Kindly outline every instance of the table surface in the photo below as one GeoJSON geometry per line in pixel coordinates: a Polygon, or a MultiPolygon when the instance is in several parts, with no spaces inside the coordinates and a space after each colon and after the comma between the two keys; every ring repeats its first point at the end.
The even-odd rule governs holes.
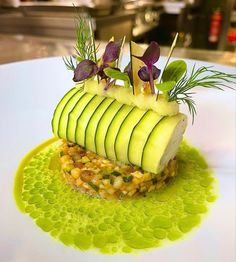
{"type": "MultiPolygon", "coordinates": [[[[75,42],[74,39],[70,39],[52,38],[44,37],[20,35],[0,34],[0,64],[8,63],[39,58],[47,57],[62,56],[70,55],[74,53],[74,46],[75,42]]],[[[233,60],[232,58],[234,54],[231,52],[211,50],[190,49],[177,47],[174,51],[173,56],[182,58],[186,58],[200,60],[232,66],[236,66],[236,59],[233,60]]],[[[168,55],[169,47],[162,46],[161,49],[161,55],[165,56],[168,55]]],[[[106,43],[100,42],[101,50],[102,50],[106,43]]],[[[128,44],[125,47],[125,52],[128,52],[128,44]]]]}

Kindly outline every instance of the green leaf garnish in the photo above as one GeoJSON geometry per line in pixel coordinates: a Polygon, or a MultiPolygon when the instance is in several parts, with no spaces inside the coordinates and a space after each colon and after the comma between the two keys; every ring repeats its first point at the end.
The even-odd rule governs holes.
{"type": "Polygon", "coordinates": [[[133,175],[129,175],[131,176],[124,176],[123,179],[124,182],[127,183],[131,182],[133,179],[133,175]]]}
{"type": "Polygon", "coordinates": [[[115,80],[120,80],[124,81],[124,83],[125,87],[129,88],[130,86],[130,80],[128,74],[124,72],[122,72],[118,70],[113,68],[108,67],[103,70],[106,75],[110,78],[117,79],[115,80]]]}
{"type": "Polygon", "coordinates": [[[86,183],[97,192],[99,191],[99,187],[93,183],[91,182],[86,183]]]}
{"type": "Polygon", "coordinates": [[[163,92],[167,92],[171,90],[176,84],[176,82],[174,81],[169,81],[161,83],[155,85],[157,89],[163,92]]]}
{"type": "Polygon", "coordinates": [[[166,81],[168,82],[159,83],[155,85],[155,86],[158,90],[163,92],[164,97],[168,100],[169,98],[169,91],[173,89],[176,84],[176,82],[174,81],[166,81]]]}
{"type": "Polygon", "coordinates": [[[116,177],[121,176],[121,173],[117,172],[118,171],[114,171],[110,174],[116,177]]]}
{"type": "Polygon", "coordinates": [[[187,64],[182,60],[176,60],[172,62],[166,67],[166,68],[163,73],[162,77],[162,81],[164,82],[169,81],[173,81],[178,82],[186,72],[187,68],[187,64]]]}

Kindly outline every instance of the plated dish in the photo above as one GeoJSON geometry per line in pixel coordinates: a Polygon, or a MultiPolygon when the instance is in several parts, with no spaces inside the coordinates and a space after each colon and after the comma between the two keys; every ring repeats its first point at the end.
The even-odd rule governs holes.
{"type": "Polygon", "coordinates": [[[64,140],[53,139],[36,148],[24,159],[17,172],[15,188],[15,194],[18,205],[22,211],[29,213],[38,226],[65,244],[84,250],[96,248],[102,252],[111,254],[123,252],[128,253],[156,247],[181,238],[200,223],[202,214],[207,212],[209,205],[216,197],[214,190],[214,178],[206,162],[199,152],[181,140],[188,122],[186,115],[179,113],[179,103],[185,102],[194,120],[196,111],[191,89],[197,86],[220,89],[235,79],[235,75],[226,74],[206,67],[191,68],[190,75],[186,74],[187,66],[181,59],[168,63],[161,70],[154,65],[160,57],[159,45],[153,41],[146,50],[131,42],[131,60],[123,72],[119,67],[123,40],[117,42],[110,40],[102,57],[97,59],[93,38],[89,37],[84,43],[81,39],[82,32],[89,32],[89,25],[81,19],[79,25],[83,24],[82,30],[78,27],[77,57],[73,63],[73,58],[65,60],[67,67],[73,70],[76,86],[67,92],[56,107],[52,120],[52,127],[54,135],[64,140]],[[87,44],[88,49],[82,57],[82,50],[87,44]],[[122,80],[121,84],[116,84],[117,80],[122,80]]]}
{"type": "MultiPolygon", "coordinates": [[[[190,261],[196,253],[201,254],[201,259],[207,261],[209,257],[214,257],[214,261],[220,262],[224,259],[228,261],[234,261],[235,231],[233,230],[235,223],[235,166],[234,162],[235,156],[235,124],[233,120],[235,115],[235,95],[234,91],[221,92],[205,89],[196,93],[195,97],[198,108],[198,114],[193,125],[189,125],[184,136],[190,143],[201,149],[201,153],[205,156],[214,172],[214,176],[218,181],[217,201],[215,201],[199,226],[188,234],[183,240],[175,241],[171,245],[155,248],[147,252],[140,252],[138,256],[117,254],[112,256],[105,255],[92,251],[81,252],[76,249],[70,248],[51,238],[49,234],[43,232],[29,215],[22,214],[16,207],[12,193],[15,171],[21,159],[29,150],[42,141],[52,136],[50,123],[53,111],[61,97],[66,93],[71,85],[71,73],[65,70],[63,62],[59,56],[58,58],[40,59],[0,66],[0,78],[4,84],[0,90],[2,101],[0,105],[1,111],[7,124],[8,128],[0,129],[0,144],[4,149],[1,153],[1,170],[0,197],[4,201],[0,201],[0,208],[4,211],[0,218],[0,243],[2,259],[8,261],[16,260],[24,257],[26,261],[64,261],[68,260],[73,261],[96,261],[157,261],[190,261]],[[58,79],[51,79],[54,71],[59,75],[58,79]],[[39,71],[44,78],[38,78],[39,71]],[[204,135],[201,133],[204,126],[204,135]],[[13,134],[17,131],[17,136],[13,134]]],[[[217,70],[229,73],[235,70],[231,67],[226,67],[216,64],[212,64],[217,70]]],[[[206,64],[201,61],[187,61],[189,67],[194,64],[199,67],[206,64]]],[[[158,64],[161,68],[166,61],[166,57],[161,57],[158,64]]],[[[124,55],[123,65],[127,64],[129,60],[128,56],[124,55]]]]}

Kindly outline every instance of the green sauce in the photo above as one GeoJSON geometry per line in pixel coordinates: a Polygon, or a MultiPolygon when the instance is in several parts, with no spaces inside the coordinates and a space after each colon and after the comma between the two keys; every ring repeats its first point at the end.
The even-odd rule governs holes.
{"type": "Polygon", "coordinates": [[[202,217],[208,210],[210,203],[216,200],[215,189],[215,180],[204,159],[197,150],[183,142],[178,153],[178,169],[177,176],[166,187],[159,191],[150,193],[145,197],[119,201],[112,201],[94,198],[76,191],[66,184],[60,172],[58,153],[59,141],[51,139],[35,149],[24,158],[17,171],[15,182],[14,192],[17,205],[22,212],[28,213],[40,228],[64,244],[81,250],[96,249],[103,253],[113,254],[118,253],[128,253],[160,247],[168,243],[184,237],[187,233],[200,224],[202,217]]]}

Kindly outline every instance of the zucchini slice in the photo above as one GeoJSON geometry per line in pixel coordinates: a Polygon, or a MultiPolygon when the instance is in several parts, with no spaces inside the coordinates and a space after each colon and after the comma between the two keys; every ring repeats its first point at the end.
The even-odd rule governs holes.
{"type": "Polygon", "coordinates": [[[154,173],[160,173],[168,163],[176,154],[187,124],[187,117],[180,113],[170,116],[163,116],[152,110],[144,110],[132,105],[123,104],[112,98],[71,89],[60,102],[55,110],[52,122],[53,131],[55,135],[76,143],[102,156],[128,164],[133,164],[142,167],[143,170],[154,173]]]}

